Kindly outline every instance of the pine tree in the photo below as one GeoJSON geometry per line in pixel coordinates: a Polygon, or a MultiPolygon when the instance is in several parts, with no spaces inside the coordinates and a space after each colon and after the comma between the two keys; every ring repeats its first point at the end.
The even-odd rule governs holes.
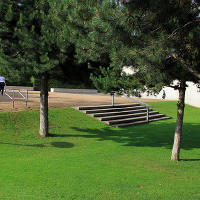
{"type": "MultiPolygon", "coordinates": [[[[199,30],[200,30],[199,23],[199,5],[192,1],[158,1],[154,2],[147,2],[141,5],[141,9],[146,13],[141,21],[140,34],[144,40],[142,44],[137,46],[139,52],[136,59],[138,65],[150,69],[151,81],[156,78],[151,71],[159,69],[159,76],[164,73],[168,80],[178,80],[178,85],[167,85],[179,91],[179,97],[177,107],[178,108],[177,115],[177,120],[174,139],[174,143],[171,158],[171,160],[180,160],[180,151],[184,110],[185,91],[187,86],[185,82],[190,81],[195,83],[199,83],[200,75],[199,60],[200,56],[198,48],[200,39],[199,30]]],[[[131,1],[130,6],[131,9],[138,8],[138,5],[131,1]]]]}
{"type": "MultiPolygon", "coordinates": [[[[9,64],[16,61],[17,65],[22,64],[27,67],[24,70],[26,74],[30,74],[39,77],[41,81],[40,104],[40,135],[45,137],[48,136],[48,74],[59,62],[63,62],[68,55],[64,55],[69,43],[65,39],[60,18],[62,11],[62,5],[59,1],[43,0],[17,1],[11,1],[1,3],[1,23],[4,27],[0,34],[1,42],[1,61],[5,61],[9,64]]],[[[10,69],[13,73],[15,69],[13,63],[9,69],[7,65],[6,70],[10,69]]],[[[22,67],[20,69],[15,71],[21,71],[22,67]]]]}
{"type": "Polygon", "coordinates": [[[122,86],[125,91],[132,91],[132,93],[138,93],[138,89],[159,92],[163,86],[170,86],[179,91],[178,109],[174,143],[171,160],[179,160],[179,156],[182,132],[182,128],[184,111],[184,105],[185,91],[187,86],[186,82],[191,81],[195,83],[199,83],[200,75],[199,61],[200,56],[199,47],[200,37],[199,32],[200,28],[199,23],[199,2],[188,0],[184,1],[172,0],[144,1],[137,0],[109,1],[104,0],[95,7],[92,7],[90,11],[90,17],[86,22],[84,26],[86,41],[82,42],[83,52],[80,48],[80,57],[87,58],[92,55],[92,59],[97,60],[101,59],[101,55],[108,55],[111,63],[107,68],[102,70],[103,74],[97,77],[92,77],[97,87],[102,87],[106,90],[114,89],[120,91],[122,86]],[[130,84],[121,84],[124,77],[122,72],[124,65],[132,66],[135,72],[132,76],[126,77],[130,84]],[[178,85],[173,85],[174,80],[178,80],[178,85]]]}
{"type": "MultiPolygon", "coordinates": [[[[77,17],[72,15],[78,11],[84,16],[88,16],[88,10],[86,6],[94,5],[89,0],[85,6],[84,1],[77,1],[67,0],[63,1],[55,0],[32,0],[28,1],[22,0],[19,1],[9,0],[0,3],[1,18],[0,22],[3,28],[0,33],[1,46],[0,47],[0,62],[5,64],[1,66],[7,74],[9,72],[13,73],[17,72],[19,76],[23,74],[32,76],[39,77],[41,82],[40,103],[40,136],[48,136],[48,78],[60,63],[63,66],[66,62],[66,60],[70,60],[71,53],[74,48],[74,43],[77,39],[77,32],[84,32],[83,28],[78,26],[74,21],[77,17]],[[84,9],[84,13],[77,9],[79,5],[80,2],[84,9]]],[[[67,68],[72,68],[76,65],[68,65],[67,68]]]]}

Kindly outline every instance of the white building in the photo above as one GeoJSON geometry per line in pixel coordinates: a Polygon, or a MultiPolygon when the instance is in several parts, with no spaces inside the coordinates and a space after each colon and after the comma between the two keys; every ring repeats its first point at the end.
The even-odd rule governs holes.
{"type": "MultiPolygon", "coordinates": [[[[200,91],[195,84],[191,82],[187,82],[188,87],[186,89],[185,99],[185,103],[193,106],[200,107],[200,91]]],[[[141,94],[142,96],[142,98],[157,99],[162,99],[163,93],[164,91],[165,93],[165,99],[168,100],[178,100],[178,90],[174,90],[173,88],[169,87],[164,87],[161,92],[157,95],[156,96],[152,95],[150,95],[146,93],[141,94]]],[[[123,70],[125,72],[128,74],[132,74],[134,73],[131,66],[130,67],[126,66],[125,66],[123,70]]],[[[178,81],[174,81],[174,84],[178,83],[176,82],[178,81]]]]}

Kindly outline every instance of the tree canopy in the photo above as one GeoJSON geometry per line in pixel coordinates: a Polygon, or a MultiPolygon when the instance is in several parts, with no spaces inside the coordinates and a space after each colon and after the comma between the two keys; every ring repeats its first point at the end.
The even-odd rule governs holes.
{"type": "MultiPolygon", "coordinates": [[[[79,32],[82,48],[77,49],[80,57],[86,58],[90,57],[91,60],[100,60],[102,56],[106,55],[110,61],[110,65],[105,68],[101,68],[102,75],[93,76],[91,76],[97,88],[100,88],[106,91],[113,90],[126,93],[139,94],[138,91],[150,90],[154,92],[159,92],[163,86],[170,86],[179,91],[177,122],[175,134],[174,146],[172,154],[172,160],[179,160],[179,155],[182,131],[185,91],[187,86],[185,82],[190,81],[195,83],[199,83],[200,73],[199,61],[200,55],[199,48],[200,36],[199,31],[200,15],[199,2],[188,0],[169,0],[147,1],[133,0],[109,1],[103,0],[89,10],[89,15],[79,19],[79,22],[85,31],[83,35],[79,32]],[[132,66],[134,73],[127,76],[123,74],[123,66],[132,66]],[[174,80],[179,80],[175,86],[174,80]]],[[[79,12],[83,11],[79,9],[79,12]]]]}

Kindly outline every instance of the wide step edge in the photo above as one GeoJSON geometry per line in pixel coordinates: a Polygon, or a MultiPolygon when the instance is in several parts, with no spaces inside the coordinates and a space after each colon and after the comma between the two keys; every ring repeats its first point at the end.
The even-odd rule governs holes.
{"type": "MultiPolygon", "coordinates": [[[[147,119],[146,118],[146,116],[144,116],[140,117],[128,118],[118,120],[114,120],[106,121],[106,123],[110,125],[124,123],[139,121],[147,119]]],[[[163,114],[154,114],[156,115],[151,115],[149,116],[149,120],[156,118],[157,118],[161,117],[159,118],[166,116],[163,114]]]]}
{"type": "Polygon", "coordinates": [[[130,122],[131,123],[117,124],[111,126],[118,128],[116,127],[123,127],[135,125],[143,124],[147,124],[148,122],[152,122],[156,121],[163,120],[171,119],[171,117],[166,117],[168,116],[165,117],[152,119],[147,122],[147,120],[142,121],[130,122]]]}
{"type": "Polygon", "coordinates": [[[136,107],[131,107],[117,108],[113,108],[103,109],[89,110],[83,111],[87,114],[92,114],[104,112],[114,112],[127,111],[141,109],[145,107],[143,106],[134,106],[136,107]]]}
{"type": "MultiPolygon", "coordinates": [[[[121,119],[127,119],[133,117],[147,116],[147,112],[145,111],[146,112],[132,113],[124,115],[117,115],[117,114],[109,116],[101,117],[96,117],[101,121],[105,121],[121,119]]],[[[149,114],[150,117],[152,114],[159,114],[159,112],[157,111],[150,111],[149,114]]]]}
{"type": "Polygon", "coordinates": [[[139,106],[141,105],[137,103],[134,103],[130,104],[115,104],[114,106],[110,105],[106,105],[92,106],[82,106],[76,107],[76,109],[81,110],[90,110],[99,109],[97,110],[101,109],[114,108],[119,108],[130,107],[139,106]]]}

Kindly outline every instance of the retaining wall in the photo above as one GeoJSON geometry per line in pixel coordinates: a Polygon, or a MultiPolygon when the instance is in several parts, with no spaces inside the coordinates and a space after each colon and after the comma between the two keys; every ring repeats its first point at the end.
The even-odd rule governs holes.
{"type": "Polygon", "coordinates": [[[51,90],[49,91],[54,92],[67,93],[82,94],[96,94],[98,93],[97,90],[93,89],[73,89],[59,88],[51,88],[51,90]]]}
{"type": "Polygon", "coordinates": [[[31,91],[33,91],[33,87],[17,86],[6,86],[5,89],[9,89],[16,90],[25,89],[31,91]]]}

